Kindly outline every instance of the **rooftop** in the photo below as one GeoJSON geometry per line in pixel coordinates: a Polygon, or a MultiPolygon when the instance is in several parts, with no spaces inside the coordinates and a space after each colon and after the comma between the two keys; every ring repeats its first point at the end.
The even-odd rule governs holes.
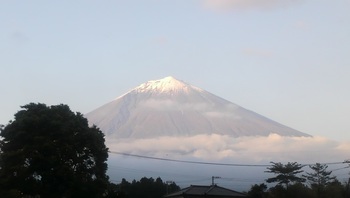
{"type": "Polygon", "coordinates": [[[166,195],[165,198],[181,198],[194,196],[199,197],[214,197],[212,196],[219,197],[235,198],[238,197],[247,197],[245,194],[232,190],[215,185],[208,186],[192,185],[188,187],[181,190],[177,192],[166,195]]]}

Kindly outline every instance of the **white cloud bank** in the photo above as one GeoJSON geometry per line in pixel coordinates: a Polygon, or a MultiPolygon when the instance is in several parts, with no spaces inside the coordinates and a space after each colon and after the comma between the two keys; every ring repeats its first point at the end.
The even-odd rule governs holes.
{"type": "MultiPolygon", "coordinates": [[[[246,137],[234,138],[229,136],[214,134],[209,135],[199,135],[188,137],[162,137],[150,139],[144,139],[130,140],[123,139],[106,141],[110,151],[138,155],[168,159],[231,164],[237,164],[264,165],[262,166],[248,166],[206,165],[200,164],[172,162],[161,160],[148,159],[131,156],[124,156],[111,153],[109,160],[109,174],[111,179],[115,181],[120,181],[123,177],[130,181],[144,177],[160,177],[164,180],[169,180],[174,181],[183,188],[193,184],[202,185],[206,185],[211,182],[211,178],[214,174],[223,178],[216,181],[219,185],[228,188],[234,188],[239,191],[248,190],[254,184],[263,183],[270,175],[264,172],[267,169],[265,165],[270,166],[270,162],[297,162],[301,164],[314,164],[317,162],[323,163],[340,162],[350,158],[350,141],[346,142],[341,142],[333,141],[323,137],[285,137],[273,134],[267,137],[246,137]]],[[[348,165],[340,163],[341,164],[329,164],[329,170],[334,170],[333,175],[337,177],[341,182],[347,181],[350,168],[343,168],[348,165]]],[[[307,165],[304,170],[309,171],[307,165]]]]}
{"type": "Polygon", "coordinates": [[[320,163],[333,162],[339,162],[350,159],[350,142],[339,142],[327,139],[323,137],[285,137],[273,134],[267,137],[245,137],[235,138],[224,135],[213,134],[209,135],[199,135],[188,137],[162,137],[150,139],[137,139],[132,140],[128,139],[112,140],[106,140],[107,145],[111,151],[156,157],[160,157],[172,159],[196,159],[204,161],[222,161],[235,163],[238,162],[256,164],[267,163],[271,161],[280,162],[292,162],[296,161],[304,164],[320,162],[320,163]]]}
{"type": "Polygon", "coordinates": [[[204,7],[210,9],[221,11],[236,10],[240,10],[259,9],[271,9],[281,7],[286,7],[291,5],[303,1],[301,0],[204,0],[203,3],[204,7]]]}

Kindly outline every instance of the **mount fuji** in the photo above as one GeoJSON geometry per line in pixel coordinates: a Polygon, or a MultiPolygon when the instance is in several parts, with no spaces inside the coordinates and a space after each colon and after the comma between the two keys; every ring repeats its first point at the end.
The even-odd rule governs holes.
{"type": "Polygon", "coordinates": [[[159,80],[152,80],[144,83],[112,101],[90,112],[85,115],[91,124],[97,125],[105,134],[107,139],[122,138],[133,138],[131,139],[162,137],[163,136],[191,136],[203,134],[214,134],[227,135],[232,137],[251,136],[267,136],[271,134],[277,134],[281,136],[311,136],[283,125],[272,120],[212,94],[204,90],[174,78],[175,77],[167,77],[159,80]]]}

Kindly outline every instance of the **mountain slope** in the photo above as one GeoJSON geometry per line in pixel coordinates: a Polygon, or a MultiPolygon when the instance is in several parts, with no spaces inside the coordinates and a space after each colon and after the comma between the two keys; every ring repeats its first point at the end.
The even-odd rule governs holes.
{"type": "Polygon", "coordinates": [[[204,90],[178,80],[172,77],[168,77],[158,80],[149,81],[133,89],[127,93],[85,115],[91,124],[96,124],[105,133],[107,138],[146,138],[164,136],[190,136],[200,134],[210,134],[215,133],[237,137],[242,136],[267,136],[271,133],[275,133],[284,136],[310,136],[285,126],[214,95],[204,90]]]}

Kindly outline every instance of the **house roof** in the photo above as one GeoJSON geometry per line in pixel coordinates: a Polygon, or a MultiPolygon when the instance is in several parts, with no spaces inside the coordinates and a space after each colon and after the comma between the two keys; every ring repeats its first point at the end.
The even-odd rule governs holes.
{"type": "Polygon", "coordinates": [[[181,197],[198,196],[206,196],[211,197],[209,196],[222,197],[246,197],[246,195],[242,193],[232,190],[215,185],[207,186],[192,185],[179,191],[174,193],[169,194],[164,197],[169,198],[181,197]]]}

